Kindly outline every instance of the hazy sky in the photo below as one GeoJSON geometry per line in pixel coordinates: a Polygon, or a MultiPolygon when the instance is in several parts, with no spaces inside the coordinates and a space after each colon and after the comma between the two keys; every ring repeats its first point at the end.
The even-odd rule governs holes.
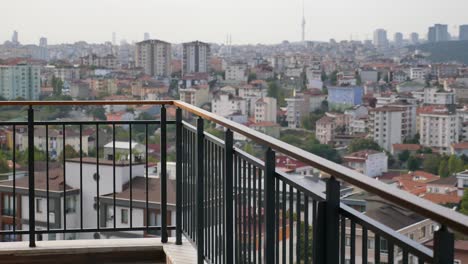
{"type": "MultiPolygon", "coordinates": [[[[176,43],[185,41],[198,40],[220,43],[224,42],[228,33],[232,35],[233,44],[277,43],[283,40],[298,41],[301,35],[302,0],[76,0],[2,0],[0,22],[0,42],[11,39],[12,31],[18,30],[21,43],[38,43],[39,37],[46,36],[51,44],[84,40],[88,42],[103,42],[112,40],[112,32],[117,32],[117,39],[142,40],[144,32],[149,32],[152,37],[176,43]]],[[[425,38],[429,24],[440,23],[449,24],[449,31],[457,36],[455,25],[468,24],[468,0],[305,0],[306,39],[310,40],[349,39],[353,34],[353,39],[372,38],[372,31],[377,28],[386,28],[389,32],[389,37],[393,38],[393,33],[400,30],[406,37],[408,33],[415,31],[425,38]]]]}

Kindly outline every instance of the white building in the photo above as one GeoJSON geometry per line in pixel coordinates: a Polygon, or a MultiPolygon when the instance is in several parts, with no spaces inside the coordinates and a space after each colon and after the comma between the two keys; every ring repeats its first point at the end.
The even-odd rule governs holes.
{"type": "Polygon", "coordinates": [[[350,167],[370,177],[374,177],[381,176],[383,173],[388,171],[388,158],[385,152],[381,152],[373,150],[362,150],[348,155],[343,157],[344,163],[345,165],[350,167]]]}
{"type": "Polygon", "coordinates": [[[277,101],[275,98],[269,97],[265,97],[257,100],[255,104],[254,119],[256,123],[263,122],[271,122],[276,123],[277,121],[277,101]]]}
{"type": "Polygon", "coordinates": [[[419,120],[420,124],[419,128],[420,140],[420,144],[424,146],[439,149],[440,152],[449,154],[451,145],[459,142],[459,120],[455,112],[451,112],[447,109],[438,109],[429,109],[419,112],[419,120]]]}
{"type": "Polygon", "coordinates": [[[410,78],[413,80],[425,80],[426,76],[428,73],[427,69],[423,68],[417,68],[415,67],[410,69],[410,78]]]}
{"type": "Polygon", "coordinates": [[[228,82],[239,82],[239,83],[243,82],[247,82],[248,78],[248,71],[247,64],[231,64],[227,66],[225,73],[225,81],[228,82]]]}
{"type": "Polygon", "coordinates": [[[210,103],[210,99],[209,86],[207,85],[196,85],[198,86],[193,86],[190,88],[183,89],[179,89],[180,100],[188,103],[195,106],[199,107],[206,103],[210,103]]]}
{"type": "Polygon", "coordinates": [[[304,101],[305,103],[304,97],[298,95],[291,98],[286,98],[285,100],[287,104],[287,108],[286,119],[289,128],[297,128],[301,127],[301,124],[302,118],[307,111],[306,110],[304,106],[304,101]]]}
{"type": "Polygon", "coordinates": [[[444,90],[440,90],[439,88],[435,87],[431,87],[429,88],[425,88],[421,91],[418,91],[412,92],[413,97],[419,101],[425,104],[431,104],[446,105],[455,104],[455,93],[453,92],[448,92],[444,90]]]}
{"type": "Polygon", "coordinates": [[[243,98],[237,97],[231,94],[223,93],[215,95],[212,101],[212,113],[225,117],[231,116],[231,115],[240,113],[242,115],[246,115],[247,111],[246,102],[243,98]]]}
{"type": "Polygon", "coordinates": [[[1,96],[8,100],[12,100],[20,97],[26,100],[38,100],[40,93],[40,68],[36,66],[24,64],[17,64],[19,65],[9,66],[0,65],[0,96],[1,96]]]}
{"type": "Polygon", "coordinates": [[[461,172],[456,175],[457,179],[457,187],[458,191],[457,193],[459,197],[463,196],[465,188],[466,189],[468,189],[468,171],[464,171],[462,172],[461,172]]]}
{"type": "Polygon", "coordinates": [[[196,73],[200,72],[204,73],[208,72],[208,65],[210,54],[210,45],[199,41],[193,41],[195,42],[183,43],[183,59],[182,72],[183,74],[190,73],[196,73]]]}
{"type": "Polygon", "coordinates": [[[402,143],[404,138],[402,133],[403,121],[403,116],[406,111],[399,107],[386,107],[382,107],[376,108],[370,111],[369,125],[371,134],[371,136],[376,143],[383,148],[388,151],[390,151],[393,144],[397,144],[402,143]]]}
{"type": "Polygon", "coordinates": [[[172,59],[172,52],[170,43],[159,40],[148,40],[137,43],[136,42],[135,59],[136,66],[144,69],[145,74],[152,76],[170,77],[172,71],[171,67],[172,59]]]}
{"type": "Polygon", "coordinates": [[[383,29],[377,29],[374,31],[373,42],[374,46],[380,48],[387,47],[388,45],[387,31],[383,29]]]}

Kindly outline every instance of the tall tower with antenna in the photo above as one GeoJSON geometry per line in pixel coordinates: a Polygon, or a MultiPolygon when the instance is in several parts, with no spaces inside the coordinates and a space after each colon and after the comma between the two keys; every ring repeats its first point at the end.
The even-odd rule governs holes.
{"type": "Polygon", "coordinates": [[[303,8],[302,12],[303,10],[302,26],[302,42],[306,41],[305,40],[305,28],[306,24],[305,15],[305,5],[304,0],[303,1],[303,6],[302,10],[303,8]]]}

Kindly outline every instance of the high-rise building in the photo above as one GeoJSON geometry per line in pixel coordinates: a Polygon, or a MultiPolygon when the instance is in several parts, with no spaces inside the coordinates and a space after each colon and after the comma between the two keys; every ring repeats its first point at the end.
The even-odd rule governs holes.
{"type": "Polygon", "coordinates": [[[448,41],[450,40],[450,36],[448,32],[448,26],[443,24],[435,24],[434,26],[430,27],[429,26],[428,37],[428,42],[437,42],[448,41]]]}
{"type": "Polygon", "coordinates": [[[386,47],[388,46],[387,31],[383,29],[377,29],[374,31],[374,35],[373,42],[374,46],[379,47],[386,47]]]}
{"type": "Polygon", "coordinates": [[[43,37],[41,37],[39,42],[39,46],[45,48],[47,48],[48,44],[48,42],[47,38],[43,37]]]}
{"type": "Polygon", "coordinates": [[[183,66],[182,68],[183,74],[200,72],[204,73],[208,72],[208,63],[210,55],[210,45],[199,41],[195,41],[187,43],[183,43],[183,66]]]}
{"type": "Polygon", "coordinates": [[[400,47],[403,45],[403,34],[401,32],[397,32],[394,34],[394,38],[395,46],[400,47]]]}
{"type": "Polygon", "coordinates": [[[19,44],[19,40],[18,33],[15,29],[15,31],[13,31],[12,39],[12,43],[17,44],[19,44]]]}
{"type": "Polygon", "coordinates": [[[150,39],[150,34],[147,32],[145,32],[144,35],[144,39],[145,41],[150,39]]]}
{"type": "Polygon", "coordinates": [[[24,64],[17,64],[19,65],[7,66],[0,66],[0,96],[1,96],[8,100],[12,100],[20,97],[26,100],[38,100],[40,91],[40,67],[24,64]]]}
{"type": "Polygon", "coordinates": [[[459,28],[459,40],[468,40],[468,25],[460,25],[459,28]]]}
{"type": "Polygon", "coordinates": [[[410,39],[412,44],[418,44],[419,42],[419,34],[415,32],[414,32],[410,34],[410,39]]]}
{"type": "Polygon", "coordinates": [[[117,39],[116,32],[113,32],[112,35],[112,43],[113,45],[117,45],[117,39]]]}
{"type": "Polygon", "coordinates": [[[136,43],[135,58],[135,62],[137,67],[142,67],[147,75],[163,77],[169,77],[172,72],[171,67],[172,53],[171,48],[171,44],[167,42],[159,40],[148,40],[136,43]]]}

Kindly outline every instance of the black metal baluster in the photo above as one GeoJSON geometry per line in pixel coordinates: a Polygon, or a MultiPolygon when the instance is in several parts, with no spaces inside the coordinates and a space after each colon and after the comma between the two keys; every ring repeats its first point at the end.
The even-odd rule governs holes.
{"type": "MultiPolygon", "coordinates": [[[[63,203],[63,217],[64,217],[63,221],[64,225],[63,230],[66,231],[67,227],[67,216],[66,218],[67,212],[67,205],[66,186],[66,136],[65,125],[62,125],[62,151],[63,161],[62,159],[63,165],[62,163],[63,169],[63,179],[64,177],[63,186],[63,196],[64,194],[63,203]]],[[[65,238],[65,234],[64,232],[64,236],[65,238]]]]}
{"type": "Polygon", "coordinates": [[[12,152],[13,159],[12,157],[13,163],[13,168],[12,166],[13,172],[13,232],[16,232],[16,223],[17,225],[16,217],[17,213],[16,204],[16,160],[16,125],[13,125],[13,147],[12,152]]]}
{"type": "Polygon", "coordinates": [[[280,187],[279,180],[276,176],[275,179],[275,263],[279,264],[280,258],[279,254],[280,250],[279,242],[280,230],[280,223],[279,225],[280,217],[280,187]]]}
{"type": "Polygon", "coordinates": [[[80,229],[83,230],[83,177],[82,179],[83,175],[82,161],[83,157],[82,136],[83,138],[82,131],[82,124],[80,124],[79,127],[80,133],[79,131],[80,137],[80,180],[80,229]]]}
{"type": "Polygon", "coordinates": [[[247,166],[246,164],[246,160],[243,159],[242,162],[242,208],[243,206],[242,212],[243,210],[242,219],[242,224],[243,232],[242,236],[243,252],[242,254],[243,256],[242,260],[244,263],[247,262],[247,240],[247,227],[246,223],[247,211],[247,205],[246,188],[247,184],[246,182],[247,174],[246,170],[247,166]]]}
{"type": "Polygon", "coordinates": [[[233,201],[233,157],[234,153],[233,144],[233,135],[232,131],[228,129],[225,133],[225,156],[224,163],[225,161],[224,170],[224,224],[225,247],[224,254],[224,263],[229,264],[234,263],[233,258],[233,238],[234,240],[233,231],[233,212],[234,208],[233,201]]]}
{"type": "Polygon", "coordinates": [[[208,257],[212,262],[214,254],[214,225],[215,227],[214,220],[214,195],[213,184],[214,180],[213,176],[213,158],[214,160],[213,154],[214,148],[213,144],[209,144],[209,146],[206,151],[208,155],[208,168],[207,173],[208,179],[208,205],[209,211],[208,209],[209,214],[207,220],[209,224],[208,233],[208,257]]]}
{"type": "Polygon", "coordinates": [[[281,218],[282,226],[282,250],[283,248],[282,255],[282,263],[286,263],[286,218],[286,184],[283,180],[282,189],[282,220],[281,218]]]}
{"type": "Polygon", "coordinates": [[[247,234],[248,252],[248,263],[251,263],[252,259],[252,243],[251,224],[251,218],[252,214],[251,207],[251,180],[252,182],[251,176],[252,166],[251,168],[251,164],[249,161],[247,171],[248,171],[247,180],[248,180],[247,187],[247,194],[248,204],[247,202],[248,208],[247,206],[248,212],[247,218],[248,230],[247,234]]]}
{"type": "Polygon", "coordinates": [[[188,213],[187,208],[187,197],[186,199],[187,193],[187,161],[187,143],[188,143],[186,139],[186,130],[181,124],[182,128],[182,160],[182,211],[183,209],[182,218],[182,232],[185,233],[187,232],[187,217],[188,213]]]}
{"type": "Polygon", "coordinates": [[[234,233],[235,245],[234,243],[235,249],[235,255],[233,261],[233,262],[237,263],[239,259],[239,235],[238,237],[239,231],[239,212],[238,191],[238,178],[239,180],[238,173],[238,156],[236,156],[234,151],[234,155],[233,159],[234,163],[233,165],[234,173],[234,201],[235,205],[234,216],[234,233]]]}
{"type": "Polygon", "coordinates": [[[289,263],[293,263],[294,242],[293,239],[294,239],[293,234],[294,222],[293,218],[294,198],[293,193],[294,195],[294,189],[292,185],[290,185],[288,198],[289,198],[289,245],[289,263]]]}
{"type": "MultiPolygon", "coordinates": [[[[351,264],[355,264],[356,262],[356,242],[355,244],[356,238],[356,225],[354,221],[352,220],[351,219],[350,228],[350,262],[351,264]]],[[[378,261],[377,263],[379,263],[378,261]]]]}
{"type": "Polygon", "coordinates": [[[309,199],[308,195],[304,194],[304,234],[303,232],[304,238],[304,259],[305,263],[309,263],[309,217],[309,199]]]}
{"type": "Polygon", "coordinates": [[[262,263],[262,251],[263,249],[262,244],[262,240],[263,220],[263,214],[262,214],[264,207],[262,200],[262,196],[264,188],[264,186],[262,186],[262,171],[260,168],[258,172],[259,173],[258,178],[258,212],[259,210],[258,223],[259,236],[258,239],[258,263],[262,263]]]}
{"type": "Polygon", "coordinates": [[[326,233],[325,237],[326,243],[326,258],[327,264],[339,264],[339,213],[340,191],[340,186],[339,182],[334,178],[336,177],[332,177],[327,181],[327,185],[326,198],[327,198],[326,205],[325,215],[326,219],[326,225],[325,229],[326,233]]]}
{"type": "Polygon", "coordinates": [[[394,262],[394,244],[390,241],[388,241],[388,264],[393,264],[394,262]]]}
{"type": "MultiPolygon", "coordinates": [[[[148,165],[149,167],[148,156],[149,152],[148,150],[149,140],[148,142],[149,136],[149,127],[147,122],[145,125],[145,176],[146,174],[145,181],[145,203],[146,227],[147,227],[146,231],[148,234],[150,225],[149,196],[149,170],[148,165]]],[[[179,198],[180,192],[179,185],[180,181],[179,177],[180,169],[180,160],[179,158],[180,152],[177,145],[176,156],[177,154],[176,169],[176,215],[177,213],[176,219],[177,223],[176,224],[176,233],[180,231],[180,226],[179,222],[180,218],[179,216],[180,210],[180,202],[179,198]]],[[[176,128],[176,145],[180,139],[178,128],[176,128]]],[[[180,245],[180,242],[176,239],[176,244],[180,245]]]]}
{"type": "Polygon", "coordinates": [[[182,111],[179,107],[176,110],[176,245],[182,245],[182,111]]]}
{"type": "Polygon", "coordinates": [[[257,221],[258,217],[257,210],[257,199],[256,195],[257,191],[257,184],[256,186],[257,180],[256,181],[257,175],[257,167],[253,165],[253,177],[252,181],[253,187],[253,199],[252,201],[253,205],[253,209],[252,213],[253,215],[253,239],[252,237],[253,245],[253,264],[257,263],[257,221]]]}
{"type": "Polygon", "coordinates": [[[301,233],[301,192],[298,190],[297,189],[296,196],[296,211],[297,209],[296,218],[296,261],[297,263],[301,263],[301,259],[302,259],[300,255],[301,253],[301,248],[300,244],[301,242],[300,238],[302,234],[301,233]]]}
{"type": "MultiPolygon", "coordinates": [[[[50,188],[49,183],[49,143],[48,129],[48,125],[45,126],[46,148],[46,205],[47,217],[47,231],[50,231],[50,211],[49,192],[50,188]]],[[[14,223],[16,223],[15,219],[14,218],[14,223]]],[[[15,194],[12,196],[15,197],[15,194]]]]}
{"type": "Polygon", "coordinates": [[[380,250],[381,246],[380,235],[376,233],[375,234],[375,242],[374,253],[375,263],[380,263],[380,250]]]}
{"type": "Polygon", "coordinates": [[[96,194],[97,192],[96,199],[96,206],[97,224],[97,228],[99,231],[100,227],[100,191],[99,184],[100,180],[99,165],[99,124],[96,124],[96,194]]]}
{"type": "Polygon", "coordinates": [[[346,218],[343,216],[341,216],[340,223],[341,228],[339,229],[341,230],[340,235],[340,262],[341,264],[345,264],[346,257],[345,259],[346,251],[346,218]]]}
{"type": "Polygon", "coordinates": [[[132,143],[132,124],[129,124],[129,182],[130,194],[129,192],[130,198],[130,202],[129,200],[130,206],[130,228],[134,227],[133,226],[133,162],[132,143]]]}
{"type": "Polygon", "coordinates": [[[34,164],[34,110],[30,104],[28,111],[28,184],[29,212],[29,247],[36,247],[35,240],[35,231],[36,233],[35,226],[35,179],[34,175],[35,171],[34,164]]]}
{"type": "Polygon", "coordinates": [[[167,127],[166,114],[166,109],[165,105],[161,105],[161,138],[160,136],[161,143],[161,242],[165,244],[168,240],[167,221],[167,132],[166,125],[167,127]]]}
{"type": "Polygon", "coordinates": [[[113,156],[113,227],[115,230],[116,226],[116,217],[117,219],[116,212],[116,144],[115,146],[116,138],[116,127],[114,123],[113,126],[113,144],[112,148],[113,156]]]}
{"type": "Polygon", "coordinates": [[[368,262],[368,248],[367,244],[368,236],[367,228],[363,226],[362,227],[362,262],[363,264],[367,264],[368,262]]]}
{"type": "Polygon", "coordinates": [[[203,206],[204,182],[203,159],[203,155],[204,151],[203,147],[204,137],[204,123],[202,118],[198,118],[197,121],[197,200],[196,198],[197,206],[197,261],[199,264],[203,264],[204,260],[204,255],[203,257],[204,249],[204,242],[203,227],[204,223],[203,206]]]}
{"type": "Polygon", "coordinates": [[[221,157],[222,155],[220,147],[216,146],[215,145],[216,153],[216,181],[215,185],[216,191],[216,203],[217,223],[216,228],[217,226],[216,246],[217,250],[216,261],[215,263],[220,263],[221,261],[221,233],[222,231],[221,226],[222,222],[221,201],[221,189],[222,191],[221,179],[222,175],[221,174],[221,157]]]}
{"type": "MultiPolygon", "coordinates": [[[[403,264],[408,264],[409,260],[409,254],[407,250],[405,249],[403,249],[403,258],[402,260],[403,264]]],[[[444,263],[442,262],[434,262],[438,264],[444,263]]]]}
{"type": "Polygon", "coordinates": [[[454,239],[454,234],[450,232],[446,226],[442,224],[441,228],[434,233],[434,257],[435,263],[454,263],[454,246],[455,248],[454,239]]]}
{"type": "Polygon", "coordinates": [[[275,243],[274,245],[275,237],[275,194],[275,153],[271,148],[268,148],[265,155],[265,255],[265,263],[275,263],[275,243]]]}

